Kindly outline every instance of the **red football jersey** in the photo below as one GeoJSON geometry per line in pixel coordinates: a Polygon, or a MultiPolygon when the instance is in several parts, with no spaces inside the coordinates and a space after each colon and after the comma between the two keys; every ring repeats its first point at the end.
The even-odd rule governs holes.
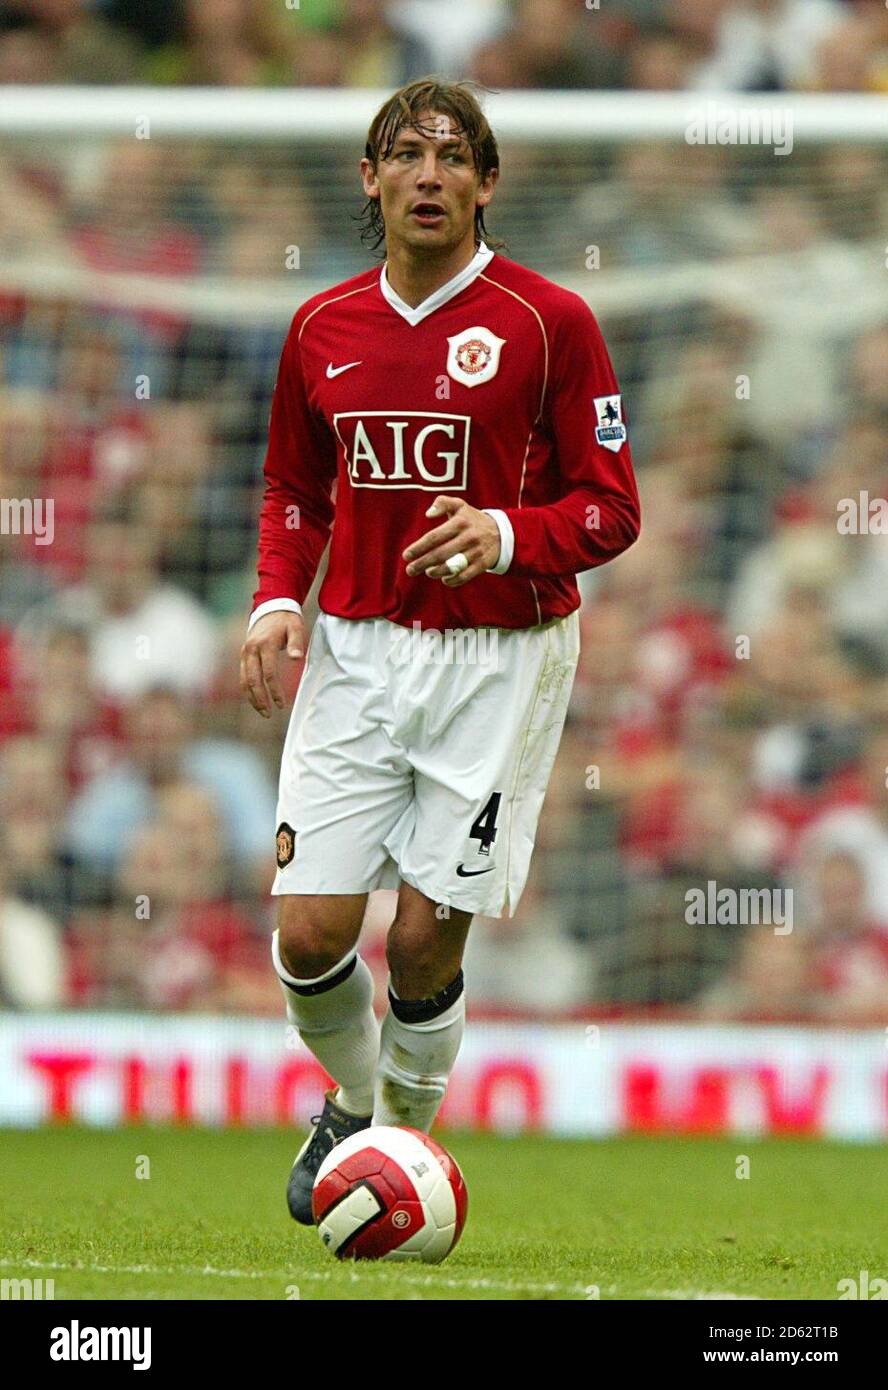
{"type": "Polygon", "coordinates": [[[483,626],[526,628],[569,613],[580,605],[575,574],[610,560],[631,545],[639,530],[639,507],[619,389],[598,324],[583,299],[482,246],[470,267],[412,311],[394,292],[377,267],[308,300],[297,312],[284,346],[272,407],[259,540],[259,581],[253,608],[280,598],[305,600],[332,529],[329,565],[318,597],[322,611],[349,619],[382,618],[436,629],[483,626]],[[514,534],[514,554],[506,573],[486,573],[455,590],[423,575],[407,576],[403,550],[446,518],[427,518],[424,514],[437,494],[453,493],[473,506],[504,511],[514,534]]]}

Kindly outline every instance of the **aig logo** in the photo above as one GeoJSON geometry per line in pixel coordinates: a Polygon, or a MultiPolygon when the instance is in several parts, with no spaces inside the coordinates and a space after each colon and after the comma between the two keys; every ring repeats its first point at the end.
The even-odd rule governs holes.
{"type": "Polygon", "coordinates": [[[337,436],[343,447],[352,485],[356,487],[387,488],[412,488],[431,491],[462,490],[466,485],[471,417],[467,416],[424,412],[363,411],[335,414],[333,421],[337,436]]]}

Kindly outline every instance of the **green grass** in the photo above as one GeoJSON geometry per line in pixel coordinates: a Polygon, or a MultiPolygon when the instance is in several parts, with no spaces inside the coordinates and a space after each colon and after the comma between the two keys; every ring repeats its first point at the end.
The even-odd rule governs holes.
{"type": "Polygon", "coordinates": [[[676,1297],[718,1293],[774,1298],[835,1299],[837,1280],[869,1270],[871,1278],[888,1276],[888,1206],[884,1199],[885,1149],[793,1140],[758,1142],[645,1138],[581,1141],[454,1134],[444,1138],[464,1169],[470,1193],[469,1218],[461,1243],[443,1266],[335,1263],[312,1231],[295,1227],[286,1213],[282,1192],[297,1138],[281,1131],[222,1132],[143,1128],[110,1132],[70,1129],[0,1133],[0,1275],[54,1278],[56,1299],[286,1299],[297,1285],[301,1299],[584,1299],[595,1285],[602,1299],[676,1297]],[[734,1177],[738,1153],[751,1159],[750,1180],[734,1177]],[[150,1180],[135,1178],[139,1155],[150,1159],[150,1180]]]}

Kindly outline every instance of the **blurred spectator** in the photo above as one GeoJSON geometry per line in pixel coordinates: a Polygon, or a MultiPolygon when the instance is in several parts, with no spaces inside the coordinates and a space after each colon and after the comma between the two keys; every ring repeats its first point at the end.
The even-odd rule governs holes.
{"type": "Polygon", "coordinates": [[[138,471],[144,457],[144,417],[134,399],[123,398],[121,377],[124,371],[121,340],[112,323],[101,323],[98,317],[73,311],[63,317],[64,339],[57,358],[55,387],[45,411],[43,446],[36,492],[53,500],[54,532],[52,544],[34,552],[37,559],[51,567],[56,581],[77,581],[83,578],[88,525],[98,499],[117,489],[138,471]]]}
{"type": "Polygon", "coordinates": [[[710,1020],[744,1019],[750,1021],[794,1021],[811,1015],[812,1004],[810,959],[806,941],[799,932],[777,936],[771,926],[761,925],[750,928],[741,946],[737,965],[721,980],[703,993],[700,1000],[700,1014],[710,1020]]]}
{"type": "MultiPolygon", "coordinates": [[[[36,244],[46,254],[51,255],[56,264],[72,263],[75,258],[61,227],[56,203],[48,190],[29,174],[27,168],[18,165],[11,159],[0,157],[0,254],[5,260],[32,253],[36,244]]],[[[0,35],[0,85],[21,79],[13,74],[5,78],[3,74],[3,39],[0,35]]]]}
{"type": "Polygon", "coordinates": [[[163,84],[238,86],[264,85],[282,78],[285,66],[286,16],[284,10],[246,0],[184,0],[184,26],[169,42],[154,50],[147,58],[145,72],[149,81],[163,84]]]}
{"type": "Polygon", "coordinates": [[[853,794],[835,799],[821,808],[799,839],[794,873],[803,893],[808,890],[814,909],[819,896],[810,887],[819,866],[832,856],[853,859],[858,875],[857,887],[863,889],[863,899],[857,914],[883,930],[888,929],[888,748],[888,724],[875,720],[867,735],[858,764],[861,775],[853,794]]]}
{"type": "Polygon", "coordinates": [[[399,28],[392,22],[389,6],[377,0],[338,0],[334,20],[329,29],[309,41],[303,58],[303,39],[296,46],[294,72],[300,84],[309,85],[320,77],[320,85],[365,86],[376,88],[393,88],[428,71],[433,64],[424,33],[399,28]],[[319,44],[327,45],[325,68],[319,72],[319,44]]]}
{"type": "Polygon", "coordinates": [[[629,49],[625,85],[633,90],[648,91],[679,91],[688,89],[695,65],[701,57],[701,45],[690,36],[682,34],[664,22],[647,28],[634,39],[629,49]]]}
{"type": "MultiPolygon", "coordinates": [[[[693,346],[674,356],[668,373],[652,379],[647,402],[662,431],[661,438],[651,441],[651,464],[649,487],[657,490],[665,509],[656,508],[657,527],[665,527],[665,517],[683,517],[685,529],[675,540],[694,549],[696,580],[701,597],[720,606],[743,558],[766,530],[786,480],[778,457],[758,433],[747,401],[738,402],[736,393],[737,369],[741,364],[742,329],[732,346],[701,334],[693,346]]],[[[681,587],[676,574],[674,588],[681,587]]]]}
{"type": "Polygon", "coordinates": [[[195,737],[193,712],[182,698],[170,690],[154,689],[138,697],[125,712],[123,729],[127,752],[125,758],[87,783],[72,802],[65,819],[66,842],[75,860],[103,873],[114,872],[129,853],[133,835],[152,818],[161,792],[171,783],[184,777],[213,797],[217,815],[223,828],[220,844],[233,874],[245,875],[252,891],[261,880],[267,892],[273,867],[271,854],[276,796],[274,784],[259,757],[246,746],[225,739],[195,737]]]}
{"type": "Polygon", "coordinates": [[[612,88],[622,85],[625,74],[625,56],[596,22],[598,16],[586,10],[578,11],[572,0],[516,0],[511,26],[478,48],[472,66],[472,75],[489,87],[540,88],[612,88]]]}
{"type": "Polygon", "coordinates": [[[55,1009],[65,1002],[65,964],[60,934],[57,925],[47,913],[16,898],[8,881],[9,861],[0,831],[0,1008],[27,1009],[55,1009]]]}
{"type": "Polygon", "coordinates": [[[66,590],[52,602],[32,611],[19,627],[19,638],[30,662],[36,660],[48,626],[63,620],[86,626],[90,636],[92,678],[102,694],[113,700],[129,700],[162,684],[178,692],[196,695],[206,691],[213,682],[218,641],[213,621],[198,602],[177,587],[161,582],[159,571],[161,537],[144,525],[143,498],[132,493],[106,505],[89,526],[85,583],[66,590]]]}
{"type": "Polygon", "coordinates": [[[820,45],[842,48],[840,32],[847,19],[846,6],[839,0],[747,0],[746,4],[716,4],[717,24],[715,47],[710,57],[698,66],[692,78],[692,87],[715,91],[755,91],[788,90],[809,85],[814,78],[820,45]]]}
{"type": "Polygon", "coordinates": [[[44,40],[36,30],[21,28],[0,30],[0,85],[22,85],[51,83],[56,81],[55,54],[51,45],[44,40]]]}
{"type": "Polygon", "coordinates": [[[300,86],[308,88],[340,87],[344,85],[344,54],[342,40],[331,28],[303,34],[294,48],[292,81],[300,86]]]}
{"type": "Polygon", "coordinates": [[[851,363],[851,393],[853,401],[857,406],[869,407],[880,412],[884,421],[888,422],[888,324],[883,324],[861,335],[854,346],[851,363]]]}
{"type": "Polygon", "coordinates": [[[810,83],[814,88],[830,92],[888,91],[888,31],[884,6],[857,6],[853,14],[846,16],[838,29],[830,32],[818,42],[810,83]]]}
{"type": "Polygon", "coordinates": [[[761,180],[755,187],[748,212],[759,232],[761,250],[767,252],[756,276],[755,294],[744,294],[742,310],[756,330],[747,361],[747,373],[756,390],[752,411],[756,431],[765,438],[788,443],[803,434],[847,424],[847,416],[842,416],[840,392],[823,390],[823,382],[839,378],[848,352],[843,339],[869,326],[878,314],[878,304],[869,291],[868,252],[861,256],[845,241],[826,235],[823,203],[816,201],[813,188],[793,187],[782,181],[761,180]]]}
{"type": "Polygon", "coordinates": [[[776,934],[769,925],[750,928],[741,949],[737,967],[702,996],[701,1005],[704,1016],[715,1018],[742,1017],[748,1019],[785,1020],[813,1018],[863,1026],[883,1025],[888,1018],[888,932],[883,924],[873,920],[867,904],[865,875],[859,860],[852,853],[833,851],[813,853],[808,865],[810,890],[803,898],[804,917],[789,934],[776,934]]]}
{"type": "Polygon", "coordinates": [[[541,893],[537,875],[531,874],[514,919],[476,918],[473,922],[466,948],[465,968],[479,999],[483,999],[487,1008],[516,1009],[544,1014],[564,1012],[582,1005],[595,988],[595,959],[587,948],[565,934],[563,917],[554,904],[541,893]],[[545,959],[545,970],[540,969],[541,952],[545,959]]]}
{"type": "Polygon", "coordinates": [[[245,529],[241,516],[248,491],[238,492],[236,480],[230,479],[219,459],[211,409],[204,404],[182,403],[157,405],[150,415],[147,464],[143,476],[143,525],[158,538],[157,564],[164,581],[205,600],[211,583],[218,573],[240,560],[246,544],[245,529]]]}
{"type": "Polygon", "coordinates": [[[194,274],[199,269],[203,248],[195,230],[175,217],[171,201],[176,190],[176,162],[160,142],[143,138],[118,141],[105,148],[101,176],[80,209],[74,244],[87,265],[99,270],[172,276],[194,274]]]}
{"type": "Polygon", "coordinates": [[[232,892],[241,897],[240,886],[232,878],[225,828],[213,796],[193,783],[173,782],[157,793],[156,820],[138,832],[120,870],[118,891],[135,902],[146,897],[151,915],[139,950],[127,957],[137,965],[137,989],[148,1008],[249,1009],[278,991],[268,988],[268,933],[259,930],[246,910],[232,902],[232,892]]]}
{"type": "Polygon", "coordinates": [[[861,1025],[884,1022],[888,1017],[888,920],[874,921],[869,911],[866,878],[863,866],[852,854],[832,853],[823,858],[814,875],[816,945],[813,972],[818,1012],[823,1016],[861,1025]]]}
{"type": "MultiPolygon", "coordinates": [[[[0,389],[0,499],[46,499],[40,479],[47,439],[48,400],[38,392],[10,391],[0,389]]],[[[9,632],[35,604],[49,599],[56,589],[46,564],[41,562],[41,551],[51,550],[52,546],[38,545],[35,536],[21,529],[4,535],[0,547],[0,632],[9,632]]]]}
{"type": "Polygon", "coordinates": [[[104,913],[77,916],[71,935],[72,977],[75,996],[83,1004],[99,1001],[132,1007],[225,1011],[276,1012],[279,1008],[279,989],[268,966],[269,928],[243,905],[241,887],[234,883],[225,832],[214,797],[192,782],[172,780],[158,791],[150,819],[136,829],[114,886],[115,907],[104,913]]]}
{"type": "Polygon", "coordinates": [[[59,793],[74,791],[87,780],[110,766],[118,752],[120,733],[118,713],[114,706],[100,698],[90,679],[88,637],[82,628],[62,625],[49,633],[39,661],[34,669],[23,670],[0,709],[0,735],[27,734],[35,736],[59,758],[64,784],[59,793]]]}
{"type": "Polygon", "coordinates": [[[818,630],[811,639],[826,644],[830,625],[836,636],[857,646],[878,669],[888,669],[888,535],[842,536],[837,533],[835,512],[830,524],[824,520],[785,524],[770,540],[752,552],[742,564],[730,603],[727,622],[733,631],[769,642],[768,629],[787,604],[815,604],[818,630]]]}
{"type": "Polygon", "coordinates": [[[218,272],[247,280],[288,274],[288,260],[292,265],[292,248],[302,251],[317,243],[320,233],[316,212],[304,175],[293,166],[279,170],[254,160],[232,158],[216,171],[210,189],[213,206],[220,223],[215,251],[218,272]]]}
{"type": "Polygon", "coordinates": [[[124,31],[105,20],[92,0],[5,0],[0,15],[0,26],[7,36],[0,45],[0,69],[18,66],[19,76],[9,76],[4,80],[15,80],[105,84],[134,82],[139,76],[139,48],[124,31]],[[13,63],[7,45],[11,38],[17,40],[12,44],[13,63]],[[28,36],[25,43],[20,42],[22,33],[28,36]]]}
{"type": "MultiPolygon", "coordinates": [[[[183,20],[181,0],[140,0],[135,6],[131,0],[100,0],[105,19],[134,36],[141,45],[152,49],[168,42],[181,31],[183,20]]],[[[303,5],[311,0],[302,0],[303,5]]]]}
{"type": "Polygon", "coordinates": [[[449,0],[445,7],[436,0],[394,0],[387,7],[389,21],[416,42],[427,47],[427,61],[422,70],[434,72],[453,78],[462,76],[470,70],[473,53],[485,42],[508,25],[512,0],[449,0]]]}
{"type": "Polygon", "coordinates": [[[470,73],[492,87],[724,91],[823,89],[888,91],[888,35],[883,8],[866,0],[852,7],[843,0],[616,0],[594,9],[566,0],[453,0],[443,7],[434,0],[302,0],[298,6],[271,7],[258,0],[150,0],[136,7],[119,0],[7,0],[0,8],[0,83],[127,82],[235,87],[298,84],[311,87],[392,86],[430,70],[452,78],[470,73]]]}
{"type": "Polygon", "coordinates": [[[699,258],[704,260],[752,249],[759,234],[755,223],[739,205],[727,181],[724,163],[714,146],[681,146],[650,141],[624,144],[616,151],[610,177],[590,181],[578,191],[568,210],[564,235],[572,234],[574,246],[579,249],[589,240],[607,249],[608,264],[656,266],[660,274],[667,266],[699,258]]]}
{"type": "Polygon", "coordinates": [[[66,913],[74,889],[87,886],[73,884],[64,848],[65,775],[59,750],[37,736],[19,735],[0,741],[0,825],[3,829],[5,870],[4,877],[10,893],[30,904],[43,907],[52,915],[66,913]]]}
{"type": "Polygon", "coordinates": [[[824,221],[835,236],[850,241],[860,241],[879,234],[888,217],[888,167],[883,149],[864,145],[844,144],[825,148],[820,155],[818,172],[822,181],[822,205],[824,221]]]}
{"type": "Polygon", "coordinates": [[[745,4],[747,0],[655,0],[664,21],[685,39],[691,41],[707,52],[715,52],[723,16],[740,4],[745,4]]]}

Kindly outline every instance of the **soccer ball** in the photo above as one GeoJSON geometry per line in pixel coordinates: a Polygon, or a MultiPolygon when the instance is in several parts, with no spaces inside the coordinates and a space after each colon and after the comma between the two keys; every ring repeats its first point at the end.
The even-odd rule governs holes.
{"type": "Polygon", "coordinates": [[[441,1262],[459,1240],[466,1218],[467,1190],[458,1165],[442,1146],[422,1132],[409,1127],[373,1126],[343,1140],[330,1152],[318,1170],[312,1197],[313,1213],[323,1245],[339,1259],[414,1260],[432,1264],[441,1262]]]}

